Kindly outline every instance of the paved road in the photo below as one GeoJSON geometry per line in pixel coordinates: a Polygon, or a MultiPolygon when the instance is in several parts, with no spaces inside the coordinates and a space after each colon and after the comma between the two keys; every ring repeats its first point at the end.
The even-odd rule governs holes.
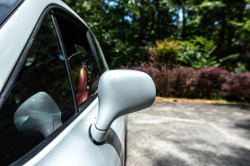
{"type": "Polygon", "coordinates": [[[220,166],[229,165],[250,166],[250,106],[217,104],[185,103],[155,102],[152,107],[136,113],[130,114],[128,118],[127,152],[127,166],[176,166],[187,165],[191,166],[198,165],[198,166],[205,165],[211,166],[216,165],[220,166]]]}

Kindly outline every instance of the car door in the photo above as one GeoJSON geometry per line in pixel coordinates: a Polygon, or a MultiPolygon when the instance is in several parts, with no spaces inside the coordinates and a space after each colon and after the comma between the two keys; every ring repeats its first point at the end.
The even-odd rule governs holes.
{"type": "Polygon", "coordinates": [[[53,5],[46,8],[39,18],[26,46],[20,57],[14,70],[11,75],[6,87],[3,91],[6,97],[1,99],[0,116],[1,121],[0,128],[1,165],[99,165],[124,165],[125,135],[124,115],[114,121],[111,127],[107,143],[101,146],[97,146],[90,140],[88,132],[90,126],[94,121],[98,111],[98,99],[97,95],[98,83],[102,73],[107,70],[107,66],[98,43],[92,33],[81,20],[74,16],[71,12],[59,6],[53,5]]]}
{"type": "MultiPolygon", "coordinates": [[[[107,70],[108,70],[104,57],[98,43],[90,29],[77,18],[72,15],[66,11],[62,9],[54,9],[53,14],[56,19],[56,23],[59,28],[60,34],[63,44],[70,66],[76,94],[80,111],[84,111],[84,107],[82,105],[85,101],[86,96],[90,97],[95,95],[97,92],[98,84],[101,74],[107,70]],[[84,84],[84,79],[88,83],[84,84]]],[[[124,161],[125,145],[125,117],[123,116],[114,121],[112,127],[109,139],[107,143],[112,150],[109,154],[104,150],[102,155],[108,155],[105,160],[109,160],[107,165],[119,165],[120,162],[123,166],[124,161]],[[113,157],[109,157],[113,155],[113,157]]],[[[82,118],[82,122],[89,124],[89,120],[93,123],[97,115],[97,110],[93,110],[91,114],[92,114],[92,119],[87,116],[82,118]]],[[[103,149],[101,146],[97,146],[98,148],[103,149]]]]}

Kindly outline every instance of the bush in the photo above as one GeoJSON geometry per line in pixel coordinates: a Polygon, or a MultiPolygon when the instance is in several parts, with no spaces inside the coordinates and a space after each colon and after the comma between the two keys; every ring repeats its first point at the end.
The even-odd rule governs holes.
{"type": "Polygon", "coordinates": [[[226,78],[226,82],[222,85],[222,97],[227,99],[230,100],[237,100],[246,101],[250,102],[250,73],[243,73],[238,75],[236,74],[232,74],[226,78]]]}
{"type": "Polygon", "coordinates": [[[199,72],[191,68],[181,68],[177,69],[174,69],[172,70],[173,74],[173,76],[171,80],[171,90],[170,90],[172,98],[173,97],[187,97],[191,98],[195,97],[196,88],[198,75],[199,75],[199,72]]]}
{"type": "Polygon", "coordinates": [[[207,68],[202,68],[199,70],[199,74],[197,88],[199,95],[198,93],[198,97],[203,98],[211,99],[212,98],[218,98],[218,95],[217,95],[221,89],[221,86],[226,80],[230,75],[230,72],[226,70],[220,68],[214,67],[211,67],[207,68]],[[213,96],[214,95],[216,96],[213,96]]]}
{"type": "Polygon", "coordinates": [[[122,69],[129,69],[141,71],[149,74],[152,78],[156,86],[157,95],[161,96],[170,97],[196,98],[216,99],[223,98],[228,100],[241,101],[250,101],[250,73],[233,74],[228,71],[224,69],[215,67],[203,68],[196,70],[192,68],[181,68],[167,69],[163,66],[160,70],[147,63],[141,63],[141,66],[137,67],[127,67],[121,66],[122,69]]]}
{"type": "Polygon", "coordinates": [[[178,56],[180,56],[180,51],[181,49],[179,41],[175,40],[166,39],[164,40],[156,40],[156,41],[155,45],[151,45],[145,41],[143,41],[146,45],[146,47],[143,47],[143,51],[144,49],[150,57],[151,63],[150,63],[153,67],[157,67],[160,71],[164,66],[167,69],[171,69],[175,67],[176,67],[177,63],[178,56]]]}
{"type": "Polygon", "coordinates": [[[141,63],[141,66],[135,67],[129,67],[121,66],[121,69],[127,69],[141,71],[146,73],[150,75],[152,78],[156,86],[157,95],[163,96],[180,97],[184,97],[188,96],[192,97],[195,90],[195,86],[197,83],[197,79],[198,73],[196,70],[192,69],[172,69],[172,70],[164,68],[163,66],[160,70],[147,63],[141,63]]]}
{"type": "Polygon", "coordinates": [[[215,59],[217,58],[211,55],[216,48],[217,46],[212,40],[208,40],[205,38],[196,36],[196,37],[192,39],[189,41],[184,41],[180,42],[181,44],[181,48],[182,52],[180,57],[178,59],[179,63],[179,67],[193,67],[197,69],[207,67],[218,67],[220,64],[219,60],[215,59]]]}

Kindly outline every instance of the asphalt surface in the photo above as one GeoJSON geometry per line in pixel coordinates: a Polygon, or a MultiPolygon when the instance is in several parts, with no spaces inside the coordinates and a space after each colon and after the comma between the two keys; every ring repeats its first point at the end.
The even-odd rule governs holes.
{"type": "Polygon", "coordinates": [[[126,166],[180,166],[184,165],[195,166],[209,165],[210,166],[216,165],[221,166],[225,165],[250,166],[250,106],[242,105],[208,104],[200,103],[156,102],[149,108],[129,115],[128,119],[127,152],[126,166]]]}

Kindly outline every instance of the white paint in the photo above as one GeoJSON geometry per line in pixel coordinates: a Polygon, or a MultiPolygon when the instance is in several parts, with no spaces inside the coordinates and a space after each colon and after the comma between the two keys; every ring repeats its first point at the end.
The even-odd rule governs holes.
{"type": "MultiPolygon", "coordinates": [[[[109,145],[97,146],[92,143],[88,136],[88,132],[89,126],[94,120],[95,116],[97,112],[97,107],[98,99],[97,99],[76,119],[46,147],[28,162],[24,165],[30,166],[41,165],[61,165],[84,165],[103,166],[101,165],[112,166],[121,165],[119,157],[117,153],[113,147],[109,145]]],[[[118,135],[120,139],[120,137],[125,135],[118,135]]]]}
{"type": "MultiPolygon", "coordinates": [[[[61,165],[87,165],[100,166],[104,165],[111,166],[119,166],[125,164],[120,162],[119,156],[113,147],[109,145],[97,146],[92,143],[88,136],[88,130],[91,123],[93,123],[98,111],[98,98],[91,103],[87,109],[64,130],[48,145],[24,165],[61,165]]],[[[76,17],[85,25],[87,26],[77,14],[65,4],[59,0],[25,0],[21,6],[17,10],[0,29],[0,92],[1,92],[12,71],[28,41],[43,11],[50,5],[55,4],[64,8],[70,12],[76,17]]],[[[111,126],[117,134],[122,143],[123,151],[125,146],[124,143],[125,134],[124,127],[124,117],[121,117],[114,121],[115,122],[111,126]]],[[[104,57],[102,56],[106,69],[107,65],[104,57]]],[[[101,49],[100,51],[103,56],[101,49]]],[[[98,41],[97,44],[99,46],[98,41]]]]}
{"type": "Polygon", "coordinates": [[[139,71],[125,70],[113,70],[105,72],[100,79],[98,88],[99,106],[97,118],[95,122],[91,127],[91,133],[93,137],[97,142],[101,142],[105,140],[109,131],[109,128],[114,120],[121,116],[144,109],[152,105],[155,99],[156,91],[154,83],[151,77],[147,74],[139,71]]]}
{"type": "Polygon", "coordinates": [[[108,130],[113,121],[117,118],[124,115],[144,109],[152,105],[155,99],[156,91],[154,83],[151,77],[147,74],[143,72],[130,70],[113,70],[105,72],[101,77],[98,88],[99,106],[98,114],[97,118],[95,122],[97,129],[102,130],[108,130]]]}

